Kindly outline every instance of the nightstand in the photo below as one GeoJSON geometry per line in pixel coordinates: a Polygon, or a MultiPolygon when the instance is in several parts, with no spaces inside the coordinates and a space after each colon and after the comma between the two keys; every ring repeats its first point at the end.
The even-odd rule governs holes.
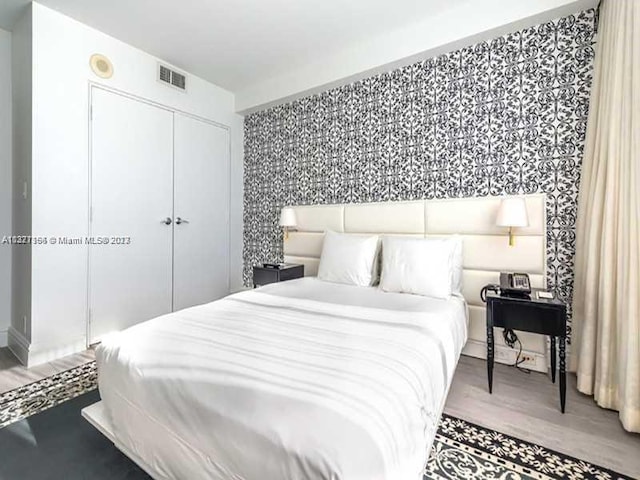
{"type": "Polygon", "coordinates": [[[555,384],[556,368],[556,336],[559,342],[559,383],[561,412],[565,413],[566,392],[566,305],[561,301],[555,298],[551,299],[538,298],[537,293],[540,289],[533,289],[529,298],[525,298],[501,296],[491,292],[486,293],[487,368],[489,392],[492,393],[494,354],[494,327],[530,332],[549,336],[551,345],[551,360],[552,380],[555,384]]]}
{"type": "Polygon", "coordinates": [[[279,268],[273,268],[261,266],[253,266],[253,279],[254,289],[258,286],[289,280],[300,278],[304,277],[304,265],[298,264],[284,264],[279,268]]]}

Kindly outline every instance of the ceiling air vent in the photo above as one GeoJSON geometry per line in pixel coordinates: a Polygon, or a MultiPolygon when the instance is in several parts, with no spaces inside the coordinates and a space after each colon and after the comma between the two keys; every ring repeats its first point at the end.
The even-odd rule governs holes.
{"type": "Polygon", "coordinates": [[[183,91],[187,90],[186,89],[186,76],[183,74],[173,70],[159,63],[158,74],[158,80],[161,82],[183,91]]]}
{"type": "Polygon", "coordinates": [[[185,75],[172,71],[171,76],[171,84],[176,87],[180,89],[185,90],[186,88],[186,79],[185,75]]]}

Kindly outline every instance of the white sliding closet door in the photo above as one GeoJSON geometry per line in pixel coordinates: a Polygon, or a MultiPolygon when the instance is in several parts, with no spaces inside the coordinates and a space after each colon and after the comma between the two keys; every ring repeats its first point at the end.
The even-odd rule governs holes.
{"type": "Polygon", "coordinates": [[[173,169],[173,113],[120,95],[93,88],[92,92],[91,153],[91,171],[92,205],[91,236],[96,237],[121,237],[130,238],[130,244],[93,245],[89,247],[90,274],[89,279],[90,341],[95,342],[108,332],[123,329],[140,322],[170,312],[172,308],[173,169]]]}
{"type": "Polygon", "coordinates": [[[175,223],[174,230],[174,310],[212,301],[229,294],[229,135],[227,130],[209,123],[176,113],[174,136],[175,223]]]}

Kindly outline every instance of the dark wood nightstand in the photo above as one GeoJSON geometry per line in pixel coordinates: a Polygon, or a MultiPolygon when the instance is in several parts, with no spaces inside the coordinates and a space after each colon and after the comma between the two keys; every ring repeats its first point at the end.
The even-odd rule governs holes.
{"type": "Polygon", "coordinates": [[[253,266],[253,279],[254,289],[258,286],[289,280],[300,278],[304,277],[304,265],[298,264],[285,264],[279,268],[273,268],[261,266],[253,266]]]}
{"type": "Polygon", "coordinates": [[[492,393],[494,354],[494,327],[503,328],[540,334],[549,336],[551,345],[551,358],[552,380],[555,384],[556,368],[556,336],[559,341],[559,381],[561,412],[565,413],[566,390],[566,305],[558,299],[550,299],[538,298],[537,293],[540,289],[532,289],[530,298],[522,298],[501,296],[491,292],[487,292],[486,300],[487,354],[487,368],[489,392],[492,393]]]}

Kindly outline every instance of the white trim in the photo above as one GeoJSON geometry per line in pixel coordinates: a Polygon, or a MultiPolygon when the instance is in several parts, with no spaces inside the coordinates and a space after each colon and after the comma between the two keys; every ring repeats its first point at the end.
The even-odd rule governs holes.
{"type": "MultiPolygon", "coordinates": [[[[138,95],[133,94],[99,83],[89,81],[88,83],[90,88],[97,88],[112,93],[143,103],[171,112],[181,114],[216,126],[227,130],[231,133],[231,128],[230,126],[208,118],[160,103],[138,95]]],[[[91,106],[91,101],[89,104],[89,109],[91,106]]]]}
{"type": "Polygon", "coordinates": [[[87,347],[87,342],[84,335],[73,340],[61,345],[41,344],[31,343],[29,349],[27,365],[28,368],[61,358],[65,356],[84,351],[87,347]]]}
{"type": "Polygon", "coordinates": [[[0,348],[9,346],[8,345],[8,330],[4,330],[0,331],[0,348]]]}
{"type": "Polygon", "coordinates": [[[20,332],[11,325],[8,330],[8,346],[10,350],[20,361],[24,365],[28,365],[28,360],[30,344],[29,340],[20,332]]]}
{"type": "Polygon", "coordinates": [[[8,332],[8,346],[12,353],[19,359],[21,363],[29,368],[69,355],[83,351],[87,348],[86,339],[84,335],[62,345],[40,344],[30,342],[25,336],[10,325],[8,332]]]}

